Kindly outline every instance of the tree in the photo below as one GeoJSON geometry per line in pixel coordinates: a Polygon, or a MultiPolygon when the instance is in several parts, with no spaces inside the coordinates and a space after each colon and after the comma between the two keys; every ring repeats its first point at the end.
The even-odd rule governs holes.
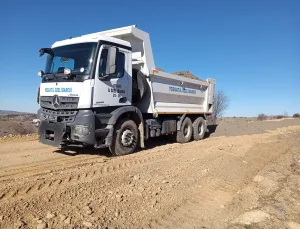
{"type": "Polygon", "coordinates": [[[229,98],[224,91],[220,90],[219,90],[215,93],[214,104],[214,118],[218,118],[222,116],[227,109],[228,109],[230,100],[229,99],[229,98]]]}

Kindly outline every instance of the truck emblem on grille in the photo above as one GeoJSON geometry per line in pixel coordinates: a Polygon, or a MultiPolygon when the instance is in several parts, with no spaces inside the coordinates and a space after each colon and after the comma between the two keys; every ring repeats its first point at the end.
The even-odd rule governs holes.
{"type": "Polygon", "coordinates": [[[52,102],[52,104],[54,108],[58,108],[60,105],[60,103],[58,95],[54,95],[52,102]]]}

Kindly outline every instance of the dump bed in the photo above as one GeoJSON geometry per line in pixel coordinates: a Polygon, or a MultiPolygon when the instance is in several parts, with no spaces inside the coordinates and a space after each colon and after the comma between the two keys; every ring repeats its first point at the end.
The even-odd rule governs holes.
{"type": "Polygon", "coordinates": [[[148,81],[151,89],[152,99],[152,105],[153,113],[162,114],[171,114],[194,113],[203,113],[208,114],[212,113],[212,107],[214,98],[214,94],[215,82],[213,79],[207,79],[206,81],[200,80],[196,80],[176,75],[170,74],[165,72],[154,70],[150,76],[148,81]]]}

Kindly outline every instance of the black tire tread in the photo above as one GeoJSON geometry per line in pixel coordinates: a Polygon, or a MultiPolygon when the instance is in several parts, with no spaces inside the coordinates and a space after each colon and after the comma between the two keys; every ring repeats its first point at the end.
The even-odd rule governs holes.
{"type": "Polygon", "coordinates": [[[120,156],[129,154],[133,153],[136,149],[138,145],[139,136],[139,132],[136,123],[132,120],[127,119],[123,119],[119,121],[118,122],[115,127],[113,137],[112,143],[110,147],[109,148],[110,151],[113,156],[120,156]],[[124,147],[120,144],[118,140],[120,132],[126,125],[129,126],[127,125],[131,126],[135,133],[136,141],[135,147],[130,150],[124,150],[124,147]]]}
{"type": "Polygon", "coordinates": [[[183,128],[185,125],[187,121],[192,128],[192,122],[190,118],[189,117],[185,117],[185,118],[182,123],[181,126],[180,130],[178,131],[177,132],[176,141],[179,143],[186,143],[190,141],[192,137],[193,133],[193,131],[191,131],[190,137],[185,137],[183,132],[183,128]]]}
{"type": "Polygon", "coordinates": [[[193,123],[193,137],[195,141],[197,141],[203,139],[205,135],[207,128],[207,126],[204,118],[202,117],[198,117],[193,123]],[[202,135],[199,135],[199,133],[198,128],[199,130],[199,125],[202,125],[200,124],[204,125],[204,130],[202,135]]]}

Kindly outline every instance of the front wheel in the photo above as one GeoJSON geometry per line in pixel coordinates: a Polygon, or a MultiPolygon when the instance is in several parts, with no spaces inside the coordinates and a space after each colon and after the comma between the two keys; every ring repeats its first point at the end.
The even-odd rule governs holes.
{"type": "Polygon", "coordinates": [[[124,119],[117,123],[115,127],[112,144],[109,148],[111,153],[115,156],[119,156],[133,153],[136,149],[138,144],[139,135],[138,134],[138,129],[136,124],[133,120],[124,119]]]}

